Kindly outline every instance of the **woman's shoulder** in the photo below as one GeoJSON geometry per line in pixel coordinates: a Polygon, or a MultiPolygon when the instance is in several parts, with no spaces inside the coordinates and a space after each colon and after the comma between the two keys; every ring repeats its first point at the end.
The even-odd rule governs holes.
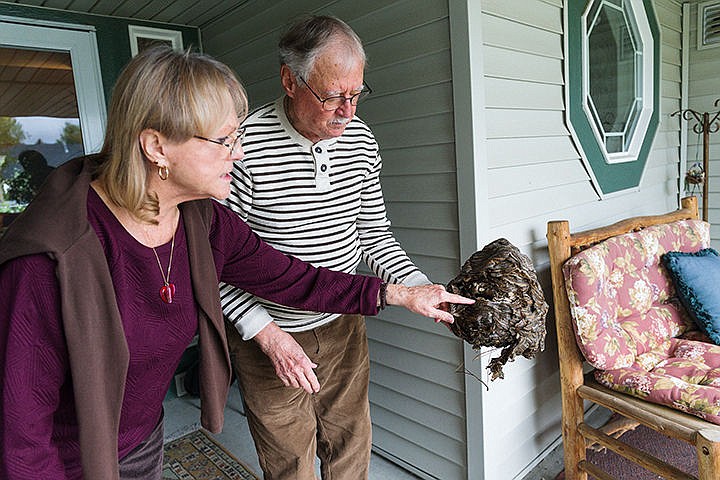
{"type": "Polygon", "coordinates": [[[249,228],[245,222],[233,211],[227,206],[215,200],[211,200],[210,202],[212,206],[213,216],[213,224],[216,224],[222,228],[241,229],[249,228]]]}
{"type": "Polygon", "coordinates": [[[213,199],[204,199],[183,204],[183,219],[189,239],[195,238],[194,235],[208,235],[213,248],[223,250],[247,239],[251,232],[250,227],[234,212],[228,207],[213,199]],[[203,231],[197,229],[198,223],[203,225],[203,231]]]}

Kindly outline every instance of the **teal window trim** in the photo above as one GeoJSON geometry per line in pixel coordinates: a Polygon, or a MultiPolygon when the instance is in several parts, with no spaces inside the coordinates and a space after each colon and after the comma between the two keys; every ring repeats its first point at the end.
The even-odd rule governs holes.
{"type": "Polygon", "coordinates": [[[566,114],[568,126],[573,134],[585,164],[591,175],[594,186],[601,197],[638,187],[640,183],[659,124],[660,110],[660,68],[661,60],[660,51],[661,41],[659,24],[651,1],[642,1],[652,35],[652,48],[647,52],[653,54],[652,71],[652,113],[636,159],[617,163],[608,162],[604,150],[601,146],[584,108],[583,87],[583,44],[584,46],[582,15],[589,2],[577,0],[565,0],[566,20],[566,48],[567,109],[566,114]]]}

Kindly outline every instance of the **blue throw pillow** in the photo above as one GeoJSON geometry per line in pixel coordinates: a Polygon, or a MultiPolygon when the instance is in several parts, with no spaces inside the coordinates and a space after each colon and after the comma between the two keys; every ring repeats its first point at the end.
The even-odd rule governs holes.
{"type": "Polygon", "coordinates": [[[694,253],[678,252],[668,252],[662,256],[662,260],[667,269],[674,284],[680,301],[697,324],[711,339],[716,344],[720,344],[720,254],[712,248],[707,248],[694,253]]]}

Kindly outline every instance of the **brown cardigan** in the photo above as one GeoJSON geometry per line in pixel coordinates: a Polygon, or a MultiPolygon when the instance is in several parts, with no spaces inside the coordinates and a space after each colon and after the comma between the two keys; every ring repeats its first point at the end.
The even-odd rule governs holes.
{"type": "MultiPolygon", "coordinates": [[[[88,479],[118,479],[118,428],[129,358],[128,349],[105,255],[97,236],[87,220],[86,198],[98,156],[87,156],[70,161],[54,171],[37,197],[12,224],[0,241],[0,265],[9,260],[23,255],[46,253],[57,262],[56,272],[60,286],[64,332],[66,337],[79,430],[83,476],[88,479]]],[[[199,324],[201,420],[203,426],[213,432],[220,432],[223,424],[223,413],[231,378],[231,370],[218,288],[218,281],[209,240],[209,230],[212,220],[212,206],[209,199],[181,204],[182,216],[186,230],[193,290],[199,313],[199,324]]]]}

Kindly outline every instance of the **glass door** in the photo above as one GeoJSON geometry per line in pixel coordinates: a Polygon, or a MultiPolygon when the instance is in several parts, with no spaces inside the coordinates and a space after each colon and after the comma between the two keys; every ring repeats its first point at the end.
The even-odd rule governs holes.
{"type": "Polygon", "coordinates": [[[105,111],[94,32],[87,27],[27,25],[13,18],[11,23],[0,18],[0,215],[3,228],[33,199],[44,179],[53,169],[72,158],[83,154],[99,151],[104,131],[105,111]]]}

